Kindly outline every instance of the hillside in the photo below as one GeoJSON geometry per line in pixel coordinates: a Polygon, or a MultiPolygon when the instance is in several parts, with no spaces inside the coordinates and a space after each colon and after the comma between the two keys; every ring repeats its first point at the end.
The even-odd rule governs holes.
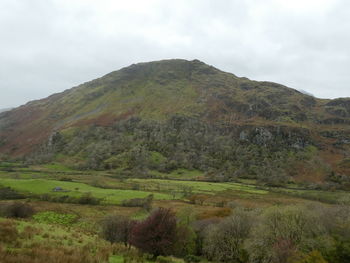
{"type": "Polygon", "coordinates": [[[239,177],[268,181],[274,177],[272,184],[278,184],[288,181],[326,183],[347,188],[350,171],[350,98],[330,100],[318,99],[276,83],[254,81],[221,71],[200,61],[165,60],[155,62],[135,64],[73,88],[41,100],[33,101],[7,112],[0,113],[0,153],[6,158],[23,158],[28,162],[41,162],[56,161],[80,169],[108,169],[124,175],[133,174],[148,176],[155,171],[166,174],[179,168],[202,171],[206,177],[218,180],[229,180],[239,177]]]}

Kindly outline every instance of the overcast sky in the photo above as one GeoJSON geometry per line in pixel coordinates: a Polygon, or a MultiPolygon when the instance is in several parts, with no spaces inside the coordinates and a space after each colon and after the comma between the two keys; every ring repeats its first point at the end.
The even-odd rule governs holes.
{"type": "Polygon", "coordinates": [[[166,0],[0,0],[0,108],[18,106],[30,100],[42,98],[103,75],[133,63],[172,58],[199,59],[220,69],[253,79],[274,81],[296,89],[302,89],[322,98],[350,97],[350,1],[344,0],[166,0]]]}

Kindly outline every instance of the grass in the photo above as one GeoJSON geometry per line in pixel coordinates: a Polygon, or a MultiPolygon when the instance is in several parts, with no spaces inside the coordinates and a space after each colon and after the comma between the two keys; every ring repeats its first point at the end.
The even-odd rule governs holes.
{"type": "Polygon", "coordinates": [[[21,166],[21,165],[16,163],[10,162],[0,162],[0,168],[15,167],[21,166]]]}
{"type": "MultiPolygon", "coordinates": [[[[7,251],[12,251],[11,255],[7,254],[7,258],[10,256],[11,260],[5,262],[29,262],[27,255],[30,255],[30,262],[47,262],[48,259],[56,257],[65,257],[58,261],[61,262],[107,262],[112,253],[112,248],[110,244],[96,235],[73,228],[30,221],[10,220],[4,220],[0,218],[0,224],[9,230],[5,232],[6,236],[2,243],[7,251]],[[84,258],[88,258],[93,260],[84,261],[84,258]]],[[[1,258],[7,252],[0,250],[1,258]]]]}
{"type": "Polygon", "coordinates": [[[191,180],[195,180],[198,178],[203,177],[204,173],[198,170],[179,169],[177,169],[167,174],[156,171],[152,171],[151,174],[157,177],[162,178],[180,179],[191,180]]]}
{"type": "Polygon", "coordinates": [[[110,263],[123,263],[124,261],[124,260],[123,256],[119,255],[114,255],[110,257],[109,262],[110,263]]]}
{"type": "MultiPolygon", "coordinates": [[[[48,224],[49,223],[35,222],[31,221],[15,220],[11,219],[11,221],[15,223],[17,229],[20,234],[27,232],[29,227],[31,230],[31,234],[29,235],[29,239],[25,240],[25,245],[29,245],[34,242],[47,241],[47,236],[50,236],[50,242],[55,241],[67,246],[83,246],[89,243],[95,243],[95,241],[99,239],[97,235],[89,233],[85,233],[80,230],[76,230],[72,228],[68,228],[64,226],[48,224]]],[[[22,239],[26,239],[27,235],[22,235],[22,239]]],[[[5,219],[0,218],[0,222],[4,222],[5,219]]],[[[103,243],[107,243],[101,239],[100,242],[103,243]]]]}
{"type": "MultiPolygon", "coordinates": [[[[35,195],[49,194],[51,196],[58,196],[67,195],[73,197],[79,197],[86,193],[90,192],[94,197],[103,199],[102,204],[120,204],[123,200],[135,198],[144,198],[152,192],[156,200],[162,200],[183,199],[184,195],[194,194],[223,195],[243,199],[261,199],[268,198],[268,194],[278,193],[278,195],[286,197],[306,199],[329,203],[333,203],[350,202],[350,193],[339,191],[300,190],[297,185],[288,185],[287,188],[263,188],[256,186],[255,180],[240,179],[240,183],[220,183],[197,181],[192,181],[199,178],[204,174],[197,170],[178,169],[168,174],[152,171],[153,175],[160,179],[124,179],[122,180],[111,177],[104,172],[94,172],[90,171],[85,174],[80,174],[70,173],[68,168],[64,165],[52,163],[41,167],[40,171],[14,172],[0,171],[1,178],[0,183],[2,185],[11,187],[19,192],[28,193],[35,195]],[[53,192],[52,189],[58,186],[61,187],[68,192],[53,192]],[[70,177],[73,181],[62,181],[58,180],[63,176],[70,177]],[[51,171],[48,175],[44,170],[51,171]],[[65,175],[59,173],[64,171],[65,175]]],[[[14,164],[3,163],[5,166],[14,164]]]]}
{"type": "Polygon", "coordinates": [[[64,165],[57,163],[53,163],[51,164],[42,165],[42,168],[52,171],[59,172],[73,172],[71,171],[75,172],[76,171],[64,165]]]}
{"type": "Polygon", "coordinates": [[[158,190],[167,191],[179,191],[190,190],[194,193],[204,193],[209,194],[226,191],[234,191],[245,192],[251,194],[266,194],[269,192],[265,190],[258,189],[254,186],[237,183],[222,183],[190,181],[162,180],[164,179],[129,179],[130,182],[137,183],[145,189],[150,190],[154,190],[154,191],[158,190]]]}
{"type": "Polygon", "coordinates": [[[103,203],[110,204],[120,204],[123,200],[135,198],[143,198],[147,196],[151,193],[153,193],[156,200],[167,200],[172,199],[171,194],[161,193],[155,193],[147,191],[129,190],[109,189],[105,189],[91,186],[83,183],[71,182],[43,179],[2,179],[1,182],[2,185],[10,187],[20,192],[28,193],[36,195],[40,195],[47,194],[54,196],[67,195],[73,197],[79,197],[86,193],[91,193],[94,197],[103,199],[103,203]],[[52,190],[56,187],[61,187],[65,192],[55,192],[52,190]]]}
{"type": "Polygon", "coordinates": [[[350,194],[349,192],[341,191],[337,191],[331,192],[333,191],[311,190],[290,189],[284,188],[276,188],[270,190],[279,193],[288,195],[305,199],[313,200],[327,203],[338,204],[350,204],[350,194]]]}

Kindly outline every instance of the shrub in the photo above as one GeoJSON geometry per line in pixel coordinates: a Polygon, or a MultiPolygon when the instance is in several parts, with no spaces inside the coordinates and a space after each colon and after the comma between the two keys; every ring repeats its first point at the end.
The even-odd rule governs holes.
{"type": "Polygon", "coordinates": [[[30,217],[34,214],[34,210],[32,206],[26,203],[18,202],[14,202],[6,204],[3,205],[1,210],[1,214],[6,217],[21,218],[26,218],[30,217]]]}
{"type": "Polygon", "coordinates": [[[148,211],[150,211],[152,207],[152,203],[154,198],[153,194],[151,194],[144,198],[136,198],[127,200],[123,200],[121,204],[122,206],[129,207],[141,207],[148,211]]]}
{"type": "Polygon", "coordinates": [[[81,204],[85,204],[98,205],[100,203],[101,199],[94,197],[93,197],[91,193],[86,193],[79,198],[78,199],[78,203],[81,204]]]}
{"type": "Polygon", "coordinates": [[[16,191],[9,187],[0,187],[0,200],[8,200],[21,199],[25,197],[23,195],[16,192],[16,191]]]}

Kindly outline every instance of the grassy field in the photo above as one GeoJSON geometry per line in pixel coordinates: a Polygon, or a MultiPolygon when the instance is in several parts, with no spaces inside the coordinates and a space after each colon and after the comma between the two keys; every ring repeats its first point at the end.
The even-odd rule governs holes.
{"type": "Polygon", "coordinates": [[[102,199],[102,203],[107,204],[120,204],[123,200],[135,198],[143,198],[152,193],[156,200],[170,200],[174,199],[183,200],[184,197],[194,194],[218,195],[225,196],[237,199],[255,199],[260,201],[264,199],[271,199],[272,194],[276,198],[282,197],[291,199],[295,198],[318,201],[328,203],[350,203],[350,193],[342,191],[305,190],[293,188],[269,188],[259,186],[245,182],[241,183],[219,183],[209,182],[167,179],[118,179],[107,176],[101,175],[97,171],[96,175],[91,174],[79,175],[63,175],[39,173],[24,173],[19,175],[2,171],[0,181],[0,185],[7,186],[24,193],[35,195],[40,195],[47,194],[51,196],[61,196],[65,195],[73,197],[80,197],[84,194],[91,193],[94,197],[102,199]],[[69,176],[74,181],[65,181],[56,179],[69,176]],[[61,192],[53,192],[54,187],[60,187],[65,191],[61,192]]]}
{"type": "Polygon", "coordinates": [[[163,173],[156,171],[151,171],[150,173],[154,176],[158,178],[162,178],[166,179],[168,178],[172,179],[189,180],[195,180],[203,177],[204,173],[198,170],[197,170],[177,169],[173,171],[172,171],[169,173],[163,173]]]}
{"type": "Polygon", "coordinates": [[[350,193],[341,191],[301,190],[296,185],[292,185],[281,188],[271,188],[258,186],[254,180],[243,180],[239,183],[220,183],[197,181],[203,178],[203,173],[197,170],[177,169],[168,174],[151,171],[151,174],[158,179],[119,179],[104,171],[75,171],[61,164],[54,163],[38,166],[30,166],[26,167],[20,164],[2,162],[0,165],[0,185],[8,186],[20,192],[36,195],[48,194],[51,196],[58,196],[67,195],[73,197],[79,197],[86,193],[91,193],[94,197],[103,199],[103,204],[120,204],[123,200],[135,198],[144,198],[152,192],[156,200],[170,200],[174,199],[183,200],[184,197],[193,194],[219,195],[237,199],[247,199],[260,201],[265,199],[270,203],[271,197],[276,198],[282,197],[285,199],[291,199],[295,198],[318,201],[328,203],[350,203],[350,193]],[[56,187],[62,187],[65,192],[55,192],[51,191],[56,187]],[[64,181],[68,178],[73,181],[64,181]]]}
{"type": "Polygon", "coordinates": [[[4,186],[10,187],[17,191],[31,194],[38,195],[47,194],[56,196],[65,195],[75,197],[79,197],[86,193],[91,193],[95,197],[103,199],[103,203],[110,204],[120,204],[120,202],[127,199],[136,198],[144,198],[150,194],[154,194],[154,198],[158,200],[168,200],[173,198],[170,194],[162,193],[156,193],[143,191],[133,190],[129,190],[105,189],[91,186],[83,183],[73,182],[69,182],[45,179],[1,179],[0,184],[4,186]],[[61,187],[65,192],[55,192],[52,190],[56,187],[61,187]]]}
{"type": "Polygon", "coordinates": [[[171,191],[173,190],[177,191],[188,190],[192,191],[194,193],[203,193],[210,194],[223,191],[235,191],[244,192],[252,194],[266,194],[269,192],[265,190],[258,189],[254,186],[247,185],[236,183],[222,183],[191,181],[166,180],[161,179],[130,179],[129,182],[136,183],[142,188],[140,189],[157,190],[171,191]]]}
{"type": "Polygon", "coordinates": [[[350,204],[350,192],[342,191],[330,191],[314,190],[310,190],[279,188],[274,188],[276,189],[271,189],[271,191],[285,195],[292,196],[305,199],[318,201],[327,203],[342,204],[350,204]]]}

